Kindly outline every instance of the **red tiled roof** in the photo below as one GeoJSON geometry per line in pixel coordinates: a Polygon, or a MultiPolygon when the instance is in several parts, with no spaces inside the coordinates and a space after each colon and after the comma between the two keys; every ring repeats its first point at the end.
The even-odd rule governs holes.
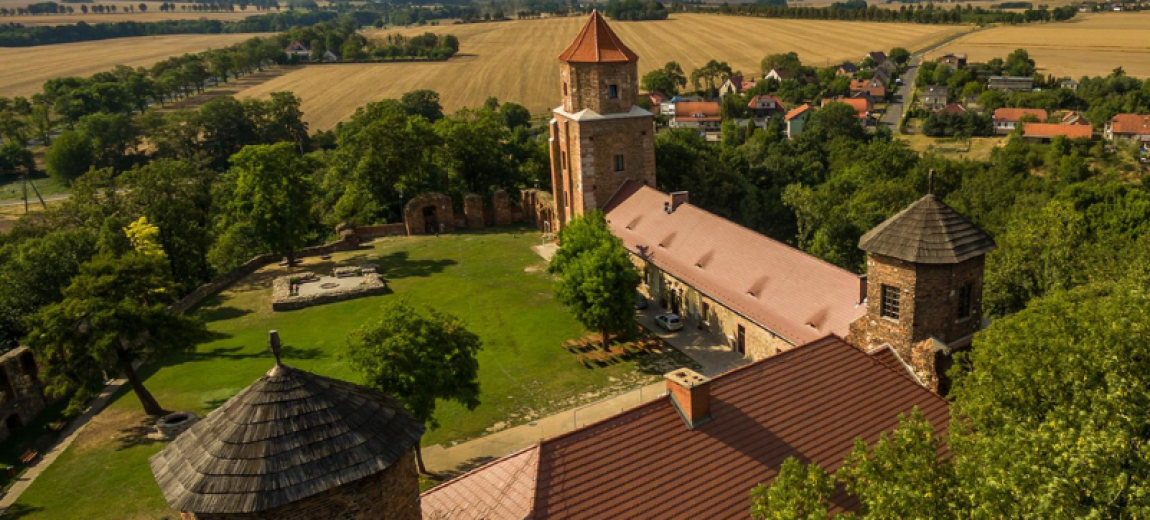
{"type": "Polygon", "coordinates": [[[539,449],[537,444],[516,453],[495,461],[429,490],[420,497],[424,520],[474,519],[479,520],[518,520],[530,517],[534,500],[534,483],[537,473],[539,449]]]}
{"type": "MultiPolygon", "coordinates": [[[[796,457],[835,472],[858,438],[870,444],[897,426],[898,416],[918,407],[940,437],[947,434],[949,411],[946,401],[836,337],[831,336],[714,377],[710,384],[711,421],[689,429],[667,395],[592,425],[540,443],[536,479],[516,479],[534,499],[531,514],[516,518],[549,519],[689,518],[744,519],[749,515],[751,489],[759,483],[771,483],[785,458],[796,457]]],[[[424,519],[454,518],[461,519],[496,518],[464,513],[452,517],[436,516],[442,509],[459,504],[425,500],[439,491],[433,489],[424,495],[424,519]]],[[[858,502],[840,490],[830,501],[836,511],[857,509],[858,502]]],[[[504,493],[480,482],[459,487],[480,495],[504,493]]],[[[466,503],[491,503],[493,496],[466,496],[466,503]]]]}
{"type": "Polygon", "coordinates": [[[568,62],[589,63],[602,63],[638,61],[638,56],[625,45],[608,25],[603,17],[597,11],[593,11],[588,20],[574,40],[559,56],[560,60],[568,62]]]}
{"type": "Polygon", "coordinates": [[[754,109],[758,108],[757,103],[762,100],[772,100],[777,110],[785,110],[785,107],[782,101],[777,97],[773,95],[757,95],[752,97],[748,103],[747,108],[754,109]]]}
{"type": "Polygon", "coordinates": [[[844,103],[854,108],[859,118],[865,118],[872,107],[871,99],[866,98],[841,98],[837,99],[824,99],[822,103],[823,106],[835,102],[844,103]]]}
{"type": "Polygon", "coordinates": [[[604,208],[610,229],[633,253],[641,255],[666,272],[796,345],[801,345],[832,333],[846,337],[850,323],[865,313],[865,307],[857,304],[861,283],[857,275],[692,205],[684,203],[668,215],[663,209],[669,195],[638,182],[627,181],[604,208]]]}
{"type": "Polygon", "coordinates": [[[1078,125],[1074,124],[1068,125],[1044,123],[1025,123],[1023,126],[1023,135],[1029,137],[1038,137],[1042,138],[1058,136],[1063,136],[1073,139],[1078,139],[1080,138],[1089,139],[1093,137],[1093,128],[1088,125],[1078,125]]]}
{"type": "Polygon", "coordinates": [[[682,101],[675,104],[675,119],[679,121],[721,121],[721,107],[718,102],[708,101],[682,101]]]}
{"type": "Polygon", "coordinates": [[[872,358],[898,373],[917,383],[911,369],[905,364],[888,344],[884,345],[867,353],[872,357],[872,358]]]}
{"type": "Polygon", "coordinates": [[[785,116],[785,120],[789,121],[808,111],[812,108],[809,104],[805,103],[789,111],[785,116]]]}
{"type": "Polygon", "coordinates": [[[1150,135],[1150,115],[1128,114],[1118,114],[1111,119],[1110,124],[1112,132],[1116,134],[1150,135]]]}
{"type": "Polygon", "coordinates": [[[934,113],[938,114],[957,115],[965,113],[966,109],[960,104],[951,103],[942,108],[934,113]]]}
{"type": "Polygon", "coordinates": [[[650,101],[652,105],[656,105],[662,103],[668,99],[666,95],[660,92],[655,91],[650,93],[640,94],[641,97],[644,96],[650,101]]]}
{"type": "Polygon", "coordinates": [[[995,110],[993,117],[994,122],[1019,122],[1024,116],[1031,116],[1040,121],[1046,120],[1048,116],[1046,111],[1042,109],[1010,108],[1000,108],[995,110]]]}

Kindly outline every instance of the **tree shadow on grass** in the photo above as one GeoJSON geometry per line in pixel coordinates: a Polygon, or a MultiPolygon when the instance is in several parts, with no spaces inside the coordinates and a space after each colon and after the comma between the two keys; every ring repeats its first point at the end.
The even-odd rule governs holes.
{"type": "Polygon", "coordinates": [[[22,518],[39,512],[44,509],[41,507],[33,506],[17,503],[8,507],[3,513],[3,518],[8,519],[13,519],[22,518]]]}
{"type": "Polygon", "coordinates": [[[120,429],[115,436],[115,450],[120,451],[136,447],[149,445],[164,442],[157,434],[156,429],[151,425],[152,420],[149,418],[140,420],[141,422],[126,428],[120,429]]]}
{"type": "Polygon", "coordinates": [[[200,308],[198,315],[206,322],[225,321],[239,318],[254,312],[255,311],[229,306],[221,306],[217,307],[200,308]]]}
{"type": "Polygon", "coordinates": [[[455,260],[448,259],[438,260],[411,260],[409,252],[405,251],[398,251],[381,257],[376,260],[379,265],[380,270],[385,279],[390,280],[413,277],[426,277],[443,272],[446,268],[458,264],[455,260]]]}

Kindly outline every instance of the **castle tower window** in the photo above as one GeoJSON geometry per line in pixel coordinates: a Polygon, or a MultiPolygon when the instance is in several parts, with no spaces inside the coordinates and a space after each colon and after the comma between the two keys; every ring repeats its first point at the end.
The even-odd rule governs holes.
{"type": "Polygon", "coordinates": [[[563,85],[563,96],[567,96],[568,94],[568,86],[566,82],[564,82],[563,85]]]}
{"type": "Polygon", "coordinates": [[[889,318],[895,320],[899,320],[900,310],[900,288],[883,284],[881,288],[881,306],[880,315],[885,318],[889,318]]]}
{"type": "Polygon", "coordinates": [[[608,99],[618,99],[618,86],[614,84],[610,84],[608,87],[608,99]]]}
{"type": "Polygon", "coordinates": [[[623,172],[625,169],[625,160],[624,155],[618,154],[614,156],[614,172],[623,172]]]}
{"type": "Polygon", "coordinates": [[[967,283],[960,288],[958,296],[958,310],[957,315],[959,320],[970,318],[972,314],[972,300],[973,284],[967,283]]]}

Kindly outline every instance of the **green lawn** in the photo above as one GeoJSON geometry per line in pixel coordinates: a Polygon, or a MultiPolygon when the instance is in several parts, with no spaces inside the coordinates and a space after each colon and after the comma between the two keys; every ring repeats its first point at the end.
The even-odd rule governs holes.
{"type": "MultiPolygon", "coordinates": [[[[11,201],[23,199],[23,183],[18,177],[12,176],[4,176],[0,178],[0,201],[11,201]]],[[[39,191],[42,196],[46,196],[60,194],[69,192],[70,188],[54,179],[49,177],[42,173],[33,176],[30,180],[39,191]]],[[[32,186],[28,186],[28,196],[31,201],[38,203],[32,186]]]]}
{"type": "MultiPolygon", "coordinates": [[[[424,446],[478,437],[497,423],[516,424],[653,380],[658,375],[638,368],[634,361],[592,370],[584,368],[560,346],[562,341],[580,336],[583,328],[553,299],[553,281],[542,270],[543,262],[529,247],[539,243],[538,233],[524,227],[496,232],[379,240],[371,250],[337,254],[335,262],[378,262],[394,293],[284,313],[270,312],[270,279],[283,271],[260,272],[206,303],[199,311],[216,337],[192,352],[143,367],[147,385],[165,407],[207,413],[259,377],[274,363],[267,347],[267,330],[278,329],[285,344],[284,363],[331,376],[359,382],[358,376],[338,357],[348,333],[376,314],[384,301],[402,297],[458,315],[485,341],[479,358],[482,404],[472,412],[450,403],[441,405],[437,416],[442,426],[424,436],[424,446]]],[[[124,392],[100,416],[117,418],[89,431],[61,457],[19,500],[20,511],[28,518],[159,518],[168,513],[145,459],[164,445],[142,440],[135,429],[141,412],[134,394],[124,392]]],[[[309,261],[304,268],[323,271],[331,266],[309,261]]]]}

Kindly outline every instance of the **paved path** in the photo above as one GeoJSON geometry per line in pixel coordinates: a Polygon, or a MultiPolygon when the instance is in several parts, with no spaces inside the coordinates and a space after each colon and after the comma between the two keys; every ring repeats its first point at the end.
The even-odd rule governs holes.
{"type": "MultiPolygon", "coordinates": [[[[549,416],[530,423],[505,430],[453,446],[436,445],[423,448],[424,463],[429,471],[450,476],[472,469],[484,463],[507,455],[545,439],[553,437],[606,418],[661,396],[665,393],[665,382],[659,381],[616,396],[549,416]]],[[[747,363],[747,359],[725,347],[723,339],[690,326],[674,333],[662,333],[654,324],[655,304],[639,314],[637,320],[702,365],[700,372],[708,376],[714,376],[747,363]]]]}
{"type": "Polygon", "coordinates": [[[891,131],[897,133],[900,122],[907,103],[911,101],[911,95],[920,63],[922,59],[922,54],[917,54],[912,56],[906,69],[899,78],[903,81],[903,84],[897,88],[881,119],[881,124],[889,127],[891,131]]]}
{"type": "Polygon", "coordinates": [[[31,467],[17,478],[16,482],[11,486],[0,500],[0,516],[13,505],[19,497],[33,482],[44,471],[55,461],[57,457],[71,445],[91,419],[102,410],[112,396],[126,383],[126,379],[117,379],[108,383],[98,397],[93,400],[87,410],[73,421],[61,434],[61,439],[31,467]]]}

